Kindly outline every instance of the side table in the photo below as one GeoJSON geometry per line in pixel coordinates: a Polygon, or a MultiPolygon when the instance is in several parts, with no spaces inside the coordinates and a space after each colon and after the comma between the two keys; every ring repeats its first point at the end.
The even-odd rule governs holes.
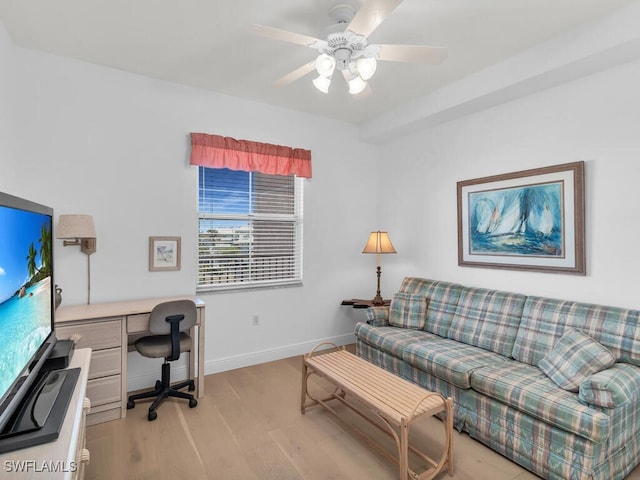
{"type": "Polygon", "coordinates": [[[374,306],[389,306],[391,301],[391,300],[387,299],[383,300],[383,305],[374,305],[373,300],[361,299],[350,299],[348,300],[342,300],[341,305],[346,306],[351,306],[355,309],[365,309],[374,306]]]}

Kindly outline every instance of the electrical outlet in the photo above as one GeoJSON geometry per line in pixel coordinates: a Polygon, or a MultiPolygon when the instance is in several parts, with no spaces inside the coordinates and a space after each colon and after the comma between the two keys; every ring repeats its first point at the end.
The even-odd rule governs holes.
{"type": "Polygon", "coordinates": [[[253,326],[257,326],[260,325],[260,320],[259,315],[256,314],[252,316],[252,324],[253,326]]]}

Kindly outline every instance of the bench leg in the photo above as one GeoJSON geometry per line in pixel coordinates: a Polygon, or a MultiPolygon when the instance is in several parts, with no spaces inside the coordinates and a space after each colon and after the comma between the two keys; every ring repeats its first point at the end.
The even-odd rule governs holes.
{"type": "Polygon", "coordinates": [[[402,419],[399,435],[400,436],[399,447],[399,476],[400,480],[407,480],[409,468],[408,467],[408,437],[409,429],[405,419],[402,419]]]}
{"type": "Polygon", "coordinates": [[[307,392],[308,368],[305,362],[303,356],[302,365],[302,373],[301,396],[301,414],[305,414],[305,407],[307,392]]]}
{"type": "Polygon", "coordinates": [[[449,476],[454,476],[454,472],[455,470],[454,465],[453,424],[453,401],[451,397],[448,397],[445,404],[446,412],[446,428],[447,430],[446,435],[448,447],[447,458],[447,468],[449,476]]]}

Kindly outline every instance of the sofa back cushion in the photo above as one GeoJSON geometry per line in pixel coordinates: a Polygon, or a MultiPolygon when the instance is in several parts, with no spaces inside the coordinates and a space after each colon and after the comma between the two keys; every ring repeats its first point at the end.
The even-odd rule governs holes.
{"type": "Polygon", "coordinates": [[[414,277],[406,277],[403,281],[400,287],[399,292],[412,295],[421,295],[427,298],[427,306],[424,330],[438,335],[442,337],[446,337],[452,319],[455,313],[456,307],[462,286],[457,284],[414,277]]]}
{"type": "Polygon", "coordinates": [[[526,298],[525,295],[479,288],[471,288],[463,287],[458,304],[447,334],[449,338],[509,357],[512,351],[526,298]]]}
{"type": "Polygon", "coordinates": [[[640,320],[640,311],[583,303],[538,297],[528,297],[525,303],[522,317],[511,356],[521,362],[536,366],[561,338],[565,332],[572,328],[580,330],[610,350],[618,361],[640,366],[640,336],[636,334],[640,320]]]}

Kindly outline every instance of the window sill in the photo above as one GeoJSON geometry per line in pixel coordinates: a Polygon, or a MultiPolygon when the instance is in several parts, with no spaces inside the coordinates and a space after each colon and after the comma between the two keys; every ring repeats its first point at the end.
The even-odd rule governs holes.
{"type": "Polygon", "coordinates": [[[295,288],[304,286],[302,281],[293,281],[289,283],[265,284],[238,285],[226,286],[204,287],[200,287],[196,289],[196,294],[207,294],[230,293],[254,290],[279,289],[284,288],[295,288]]]}

